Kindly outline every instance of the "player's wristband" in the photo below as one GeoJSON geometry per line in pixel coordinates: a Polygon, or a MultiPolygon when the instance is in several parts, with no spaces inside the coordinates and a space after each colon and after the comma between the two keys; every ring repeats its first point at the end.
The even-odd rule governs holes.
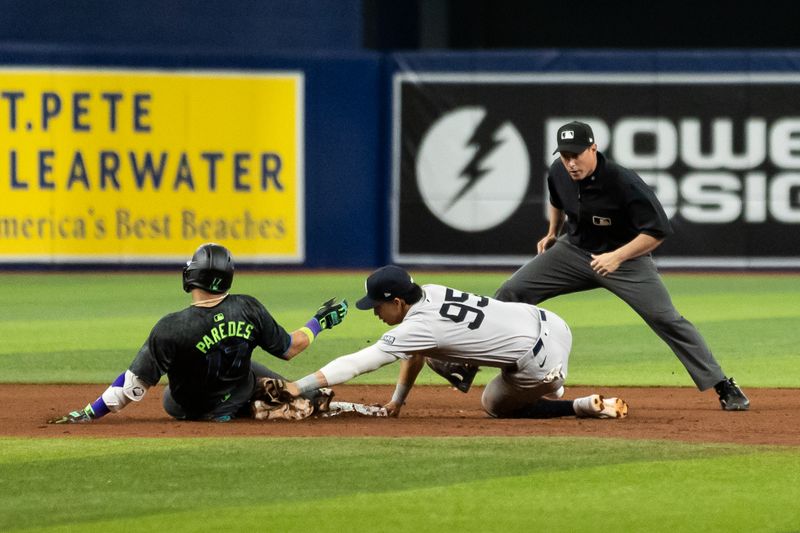
{"type": "MultiPolygon", "coordinates": [[[[86,406],[85,410],[93,419],[100,418],[108,414],[111,410],[102,395],[93,402],[86,406]]],[[[120,389],[124,386],[125,378],[125,374],[123,371],[112,383],[109,388],[110,391],[114,386],[120,389]]]]}
{"type": "Polygon", "coordinates": [[[393,394],[391,401],[397,405],[402,406],[405,402],[411,388],[411,386],[406,384],[402,384],[398,383],[393,394]]]}
{"type": "Polygon", "coordinates": [[[295,382],[295,383],[301,395],[302,394],[321,388],[319,381],[315,374],[310,374],[300,379],[295,382]]]}
{"type": "Polygon", "coordinates": [[[94,401],[86,407],[87,415],[91,409],[91,418],[99,418],[104,416],[110,412],[110,410],[101,396],[94,401]]]}
{"type": "Polygon", "coordinates": [[[316,336],[322,331],[322,327],[317,319],[312,317],[304,326],[300,328],[300,331],[303,331],[307,336],[309,340],[309,343],[313,342],[316,336]]]}

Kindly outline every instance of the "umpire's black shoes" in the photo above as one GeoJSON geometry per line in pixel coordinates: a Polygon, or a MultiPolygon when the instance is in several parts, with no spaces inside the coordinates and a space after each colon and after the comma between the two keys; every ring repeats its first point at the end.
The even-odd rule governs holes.
{"type": "Polygon", "coordinates": [[[733,378],[728,378],[717,383],[714,387],[718,395],[723,410],[732,411],[744,411],[749,409],[749,400],[738,386],[733,378]]]}

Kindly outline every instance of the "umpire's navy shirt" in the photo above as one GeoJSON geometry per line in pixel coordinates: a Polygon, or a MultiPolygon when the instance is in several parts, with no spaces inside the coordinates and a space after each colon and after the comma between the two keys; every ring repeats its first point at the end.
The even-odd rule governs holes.
{"type": "Polygon", "coordinates": [[[626,244],[642,232],[660,240],[673,232],[663,208],[654,193],[635,172],[607,160],[603,154],[598,151],[596,170],[580,181],[573,181],[560,159],[555,160],[549,169],[548,184],[551,204],[556,208],[564,211],[567,216],[566,227],[569,242],[592,253],[610,252],[626,244]]]}

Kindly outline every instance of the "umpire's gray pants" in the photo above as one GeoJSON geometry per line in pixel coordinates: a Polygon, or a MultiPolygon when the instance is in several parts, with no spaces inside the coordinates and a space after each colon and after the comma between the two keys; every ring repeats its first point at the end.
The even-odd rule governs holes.
{"type": "Polygon", "coordinates": [[[649,254],[623,262],[616,271],[604,277],[594,272],[590,265],[592,254],[572,244],[562,237],[546,252],[538,255],[521,267],[496,291],[495,298],[504,301],[520,301],[536,305],[545,300],[558,295],[602,287],[610,291],[624,301],[640,315],[659,337],[667,343],[685,367],[699,390],[706,390],[726,377],[697,329],[676,310],[649,254]]]}

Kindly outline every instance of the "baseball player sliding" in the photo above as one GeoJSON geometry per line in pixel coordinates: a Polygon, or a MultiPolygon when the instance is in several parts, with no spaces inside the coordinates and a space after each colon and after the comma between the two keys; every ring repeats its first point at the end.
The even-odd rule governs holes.
{"type": "Polygon", "coordinates": [[[628,405],[620,398],[606,398],[597,394],[571,400],[559,400],[563,393],[572,341],[570,329],[562,319],[550,311],[524,303],[503,302],[435,284],[419,286],[404,269],[390,264],[373,272],[366,281],[366,295],[355,304],[361,310],[373,309],[376,316],[393,328],[384,334],[378,342],[357,352],[337,358],[316,372],[290,384],[276,379],[274,385],[295,397],[344,382],[398,360],[402,361],[394,394],[384,407],[390,416],[398,416],[426,359],[500,368],[501,372],[485,388],[481,401],[486,413],[496,418],[545,418],[570,416],[604,418],[622,418],[627,415],[628,405]]]}
{"type": "MultiPolygon", "coordinates": [[[[227,248],[210,242],[199,247],[183,270],[183,289],[192,295],[190,307],[163,317],[154,327],[128,369],[123,373],[93,402],[81,409],[53,419],[48,423],[72,423],[93,421],[143,399],[147,391],[166,373],[169,381],[163,397],[164,410],[172,417],[183,420],[227,421],[239,417],[300,419],[319,412],[331,412],[331,392],[325,389],[288,402],[279,401],[273,395],[266,378],[281,378],[278,374],[250,359],[256,346],[279,358],[289,360],[304,351],[322,331],[341,323],[347,312],[347,302],[326,301],[304,326],[290,333],[283,328],[257,299],[247,295],[229,294],[234,272],[233,258],[227,248]]],[[[353,410],[362,406],[344,405],[353,410]]]]}

